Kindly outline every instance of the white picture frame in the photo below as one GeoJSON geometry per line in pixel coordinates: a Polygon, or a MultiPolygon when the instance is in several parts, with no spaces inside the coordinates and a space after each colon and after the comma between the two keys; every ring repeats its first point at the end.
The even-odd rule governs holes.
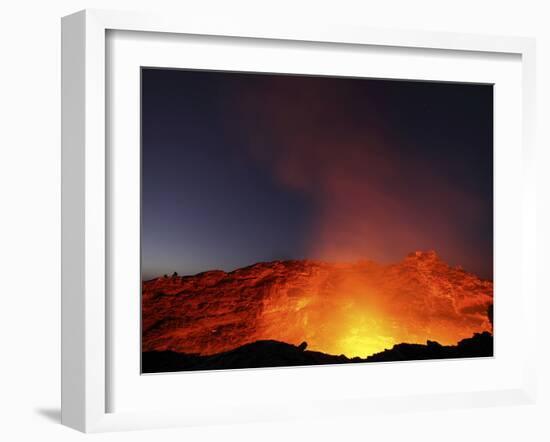
{"type": "Polygon", "coordinates": [[[210,422],[242,422],[289,417],[361,414],[382,409],[388,412],[411,409],[451,408],[533,402],[536,395],[534,343],[535,323],[525,318],[534,317],[536,308],[535,263],[535,180],[533,172],[535,83],[535,41],[528,38],[381,30],[309,24],[300,28],[279,24],[270,27],[246,22],[221,23],[196,20],[192,17],[168,17],[112,11],[87,10],[62,18],[62,346],[62,424],[86,432],[206,424],[210,422]],[[312,407],[253,406],[252,402],[236,404],[237,413],[224,415],[198,408],[195,413],[179,409],[148,411],[109,411],[108,397],[112,386],[109,372],[112,356],[108,338],[110,315],[108,297],[108,242],[112,240],[106,227],[111,203],[107,181],[107,94],[106,73],[107,55],[106,34],[111,31],[143,31],[184,36],[190,35],[249,38],[291,42],[334,43],[345,45],[431,49],[446,51],[465,51],[479,54],[514,54],[521,57],[521,146],[516,147],[521,150],[521,222],[516,233],[521,236],[521,251],[515,259],[521,271],[521,297],[517,307],[523,312],[521,323],[526,344],[520,384],[500,389],[480,390],[459,393],[437,392],[421,395],[395,395],[372,398],[339,398],[332,396],[316,400],[312,407]]]}

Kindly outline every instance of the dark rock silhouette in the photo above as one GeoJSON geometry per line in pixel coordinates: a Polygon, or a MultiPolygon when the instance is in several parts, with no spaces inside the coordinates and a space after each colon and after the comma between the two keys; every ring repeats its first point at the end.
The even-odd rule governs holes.
{"type": "Polygon", "coordinates": [[[340,356],[328,355],[320,352],[306,351],[304,345],[296,346],[273,340],[265,340],[243,345],[233,350],[213,355],[203,356],[195,354],[178,353],[169,351],[159,352],[143,352],[142,357],[142,372],[146,373],[176,371],[225,369],[294,366],[344,363],[350,361],[346,356],[340,356]]]}
{"type": "Polygon", "coordinates": [[[336,356],[314,351],[306,350],[307,343],[303,342],[299,346],[271,340],[264,340],[246,344],[235,349],[217,354],[205,356],[167,351],[158,352],[154,351],[142,353],[142,373],[174,372],[179,371],[231,369],[332,364],[399,361],[458,358],[489,357],[493,356],[493,336],[487,332],[473,334],[471,338],[463,339],[455,346],[445,346],[433,341],[427,341],[427,345],[403,343],[396,345],[391,349],[372,355],[365,359],[357,358],[349,358],[343,355],[336,356]]]}
{"type": "Polygon", "coordinates": [[[464,339],[454,346],[444,346],[436,342],[428,341],[426,345],[404,343],[396,345],[391,349],[369,356],[365,361],[372,362],[401,361],[412,360],[440,359],[453,358],[461,358],[484,357],[493,356],[493,336],[487,332],[473,334],[475,335],[471,338],[464,339]]]}

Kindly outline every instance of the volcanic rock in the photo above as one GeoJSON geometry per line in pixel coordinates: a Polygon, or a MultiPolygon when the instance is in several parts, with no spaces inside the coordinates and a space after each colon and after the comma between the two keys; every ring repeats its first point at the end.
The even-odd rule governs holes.
{"type": "Polygon", "coordinates": [[[485,332],[463,340],[454,346],[443,346],[436,342],[428,341],[426,345],[405,343],[396,345],[390,350],[386,350],[363,359],[357,357],[349,358],[343,355],[336,356],[313,351],[305,350],[290,344],[274,341],[259,341],[242,346],[227,352],[205,356],[172,352],[168,351],[158,352],[144,352],[142,358],[142,372],[147,373],[152,373],[197,370],[210,370],[311,365],[376,362],[386,362],[437,359],[460,358],[489,357],[493,355],[493,338],[490,333],[485,332]]]}
{"type": "Polygon", "coordinates": [[[404,342],[421,344],[429,340],[445,345],[452,345],[475,334],[493,330],[487,312],[493,301],[493,283],[459,268],[447,266],[434,252],[413,252],[400,263],[384,265],[369,261],[350,263],[332,263],[308,260],[279,261],[259,263],[230,272],[215,270],[189,276],[161,277],[142,283],[142,351],[147,352],[174,352],[197,355],[212,355],[230,351],[256,341],[274,340],[294,345],[307,342],[308,349],[327,354],[366,357],[404,342]]]}

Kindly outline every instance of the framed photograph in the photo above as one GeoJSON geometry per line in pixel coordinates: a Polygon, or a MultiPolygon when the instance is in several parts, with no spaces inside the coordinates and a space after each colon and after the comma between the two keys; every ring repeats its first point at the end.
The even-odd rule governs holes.
{"type": "Polygon", "coordinates": [[[493,84],[395,80],[141,67],[141,175],[142,373],[153,373],[194,370],[210,370],[493,356],[493,84]]]}
{"type": "Polygon", "coordinates": [[[85,432],[323,416],[362,415],[381,409],[388,411],[467,407],[532,402],[535,394],[533,347],[536,289],[534,283],[535,228],[533,190],[534,43],[532,39],[418,32],[395,32],[334,26],[256,27],[249,23],[222,24],[106,11],[85,11],[63,18],[62,350],[62,422],[85,432]]]}

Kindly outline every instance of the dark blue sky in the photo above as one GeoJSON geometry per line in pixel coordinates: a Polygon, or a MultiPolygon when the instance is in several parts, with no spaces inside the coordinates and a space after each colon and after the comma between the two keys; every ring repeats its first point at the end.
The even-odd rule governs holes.
{"type": "Polygon", "coordinates": [[[448,262],[492,279],[493,86],[419,82],[175,70],[143,68],[142,75],[142,272],[145,279],[167,273],[191,274],[212,269],[230,270],[260,261],[307,258],[334,260],[374,259],[383,262],[399,261],[412,250],[434,249],[448,262]]]}

